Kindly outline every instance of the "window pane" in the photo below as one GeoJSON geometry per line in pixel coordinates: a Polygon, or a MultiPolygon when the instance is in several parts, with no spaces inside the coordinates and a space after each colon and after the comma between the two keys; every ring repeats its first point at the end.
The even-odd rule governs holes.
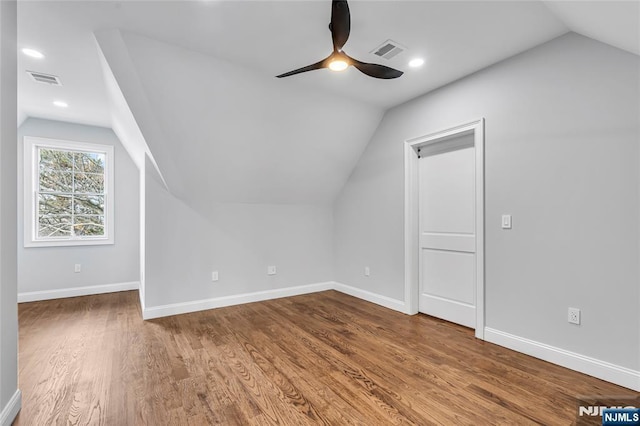
{"type": "Polygon", "coordinates": [[[104,174],[75,173],[75,193],[96,193],[100,194],[104,193],[104,174]]]}
{"type": "Polygon", "coordinates": [[[100,173],[100,174],[104,173],[105,159],[105,154],[101,153],[81,152],[74,152],[75,167],[77,172],[100,173]]]}
{"type": "Polygon", "coordinates": [[[75,196],[74,199],[75,210],[75,214],[84,215],[104,215],[104,196],[75,196]]]}
{"type": "Polygon", "coordinates": [[[76,236],[104,236],[104,216],[75,216],[74,232],[76,236]]]}
{"type": "Polygon", "coordinates": [[[51,149],[39,148],[39,165],[40,171],[49,170],[72,171],[73,167],[73,156],[72,152],[51,149]]]}
{"type": "Polygon", "coordinates": [[[112,228],[108,221],[106,205],[112,201],[105,193],[111,189],[105,175],[107,171],[107,161],[112,161],[113,146],[95,145],[25,137],[25,154],[25,167],[30,169],[35,167],[31,190],[35,191],[35,196],[28,197],[26,201],[25,217],[36,216],[34,220],[28,220],[29,233],[35,235],[31,242],[25,241],[25,246],[50,245],[70,245],[83,244],[81,239],[96,240],[95,244],[108,243],[112,243],[110,236],[112,228]],[[47,240],[54,240],[50,244],[47,240]]]}
{"type": "Polygon", "coordinates": [[[39,194],[39,216],[46,215],[71,215],[72,210],[71,197],[70,195],[61,195],[39,194]]]}
{"type": "Polygon", "coordinates": [[[61,171],[50,169],[45,169],[40,172],[39,183],[39,192],[64,192],[68,193],[72,192],[73,184],[73,176],[72,172],[66,171],[61,171]]]}
{"type": "Polygon", "coordinates": [[[71,237],[71,216],[40,216],[38,222],[38,230],[37,234],[39,238],[56,237],[71,237]]]}

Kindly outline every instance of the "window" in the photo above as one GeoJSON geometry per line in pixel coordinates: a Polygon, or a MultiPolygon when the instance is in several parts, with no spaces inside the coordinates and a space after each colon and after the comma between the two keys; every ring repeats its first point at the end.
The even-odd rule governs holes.
{"type": "Polygon", "coordinates": [[[109,146],[31,137],[25,137],[24,159],[25,171],[25,247],[47,246],[113,244],[113,147],[109,146]]]}

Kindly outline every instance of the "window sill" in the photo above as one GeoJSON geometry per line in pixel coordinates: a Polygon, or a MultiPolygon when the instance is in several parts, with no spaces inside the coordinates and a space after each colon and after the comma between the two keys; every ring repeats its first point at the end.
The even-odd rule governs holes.
{"type": "Polygon", "coordinates": [[[55,247],[78,246],[86,246],[109,245],[115,244],[112,238],[108,239],[106,238],[104,239],[84,239],[62,240],[34,241],[27,241],[23,244],[25,248],[45,247],[55,247]]]}

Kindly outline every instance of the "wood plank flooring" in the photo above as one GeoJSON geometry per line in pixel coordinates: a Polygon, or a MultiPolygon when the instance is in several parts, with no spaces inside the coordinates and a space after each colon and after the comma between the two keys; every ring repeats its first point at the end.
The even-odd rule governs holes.
{"type": "Polygon", "coordinates": [[[23,407],[14,425],[300,425],[315,424],[340,425],[435,424],[456,425],[509,424],[576,424],[579,396],[624,396],[638,398],[638,393],[475,339],[471,330],[423,315],[407,316],[334,291],[330,291],[147,321],[141,320],[137,291],[19,304],[19,386],[23,393],[23,407]]]}

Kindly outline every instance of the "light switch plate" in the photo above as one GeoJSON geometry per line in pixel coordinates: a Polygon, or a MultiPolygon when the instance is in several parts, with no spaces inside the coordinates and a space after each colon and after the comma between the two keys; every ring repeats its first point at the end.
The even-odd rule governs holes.
{"type": "Polygon", "coordinates": [[[510,215],[502,215],[502,229],[511,229],[512,227],[512,216],[510,215]]]}

